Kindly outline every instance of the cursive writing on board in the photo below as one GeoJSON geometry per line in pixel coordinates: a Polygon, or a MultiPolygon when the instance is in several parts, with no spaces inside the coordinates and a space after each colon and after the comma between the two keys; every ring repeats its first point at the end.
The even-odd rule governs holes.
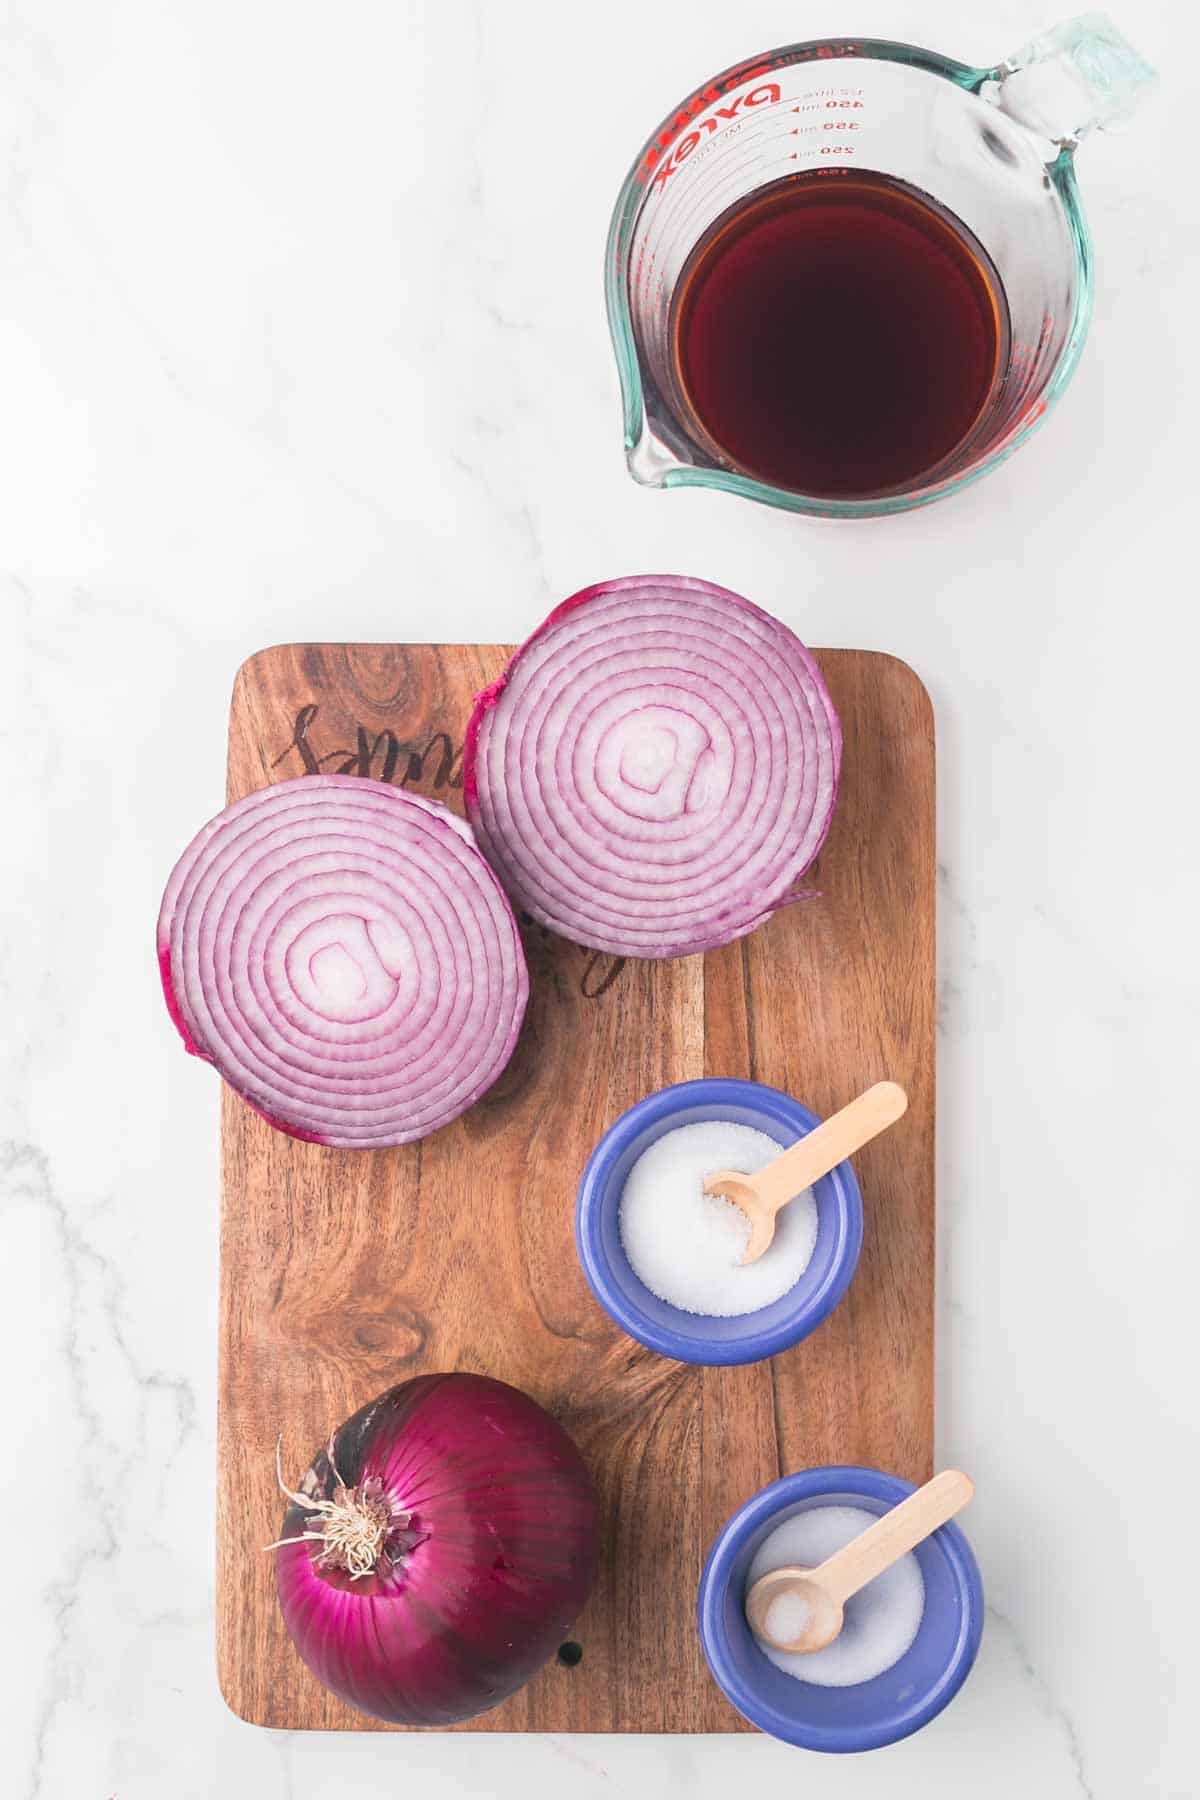
{"type": "Polygon", "coordinates": [[[455,746],[447,732],[435,730],[423,741],[401,739],[388,727],[373,734],[358,723],[353,747],[343,745],[319,753],[312,740],[312,730],[320,714],[320,705],[311,702],[301,707],[295,717],[292,738],[270,765],[273,772],[291,755],[297,757],[304,773],[313,774],[324,772],[370,777],[403,787],[425,783],[435,791],[462,788],[462,746],[455,746]]]}

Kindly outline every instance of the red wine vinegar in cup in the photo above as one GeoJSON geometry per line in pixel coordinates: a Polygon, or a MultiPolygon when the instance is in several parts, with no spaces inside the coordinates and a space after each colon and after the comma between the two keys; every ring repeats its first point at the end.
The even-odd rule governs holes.
{"type": "Polygon", "coordinates": [[[947,209],[900,180],[869,171],[838,170],[791,176],[734,204],[714,222],[692,252],[676,289],[670,337],[679,398],[695,430],[716,458],[738,473],[801,493],[845,500],[921,485],[967,442],[990,410],[1005,374],[1009,350],[1008,308],[999,278],[981,244],[947,209]]]}

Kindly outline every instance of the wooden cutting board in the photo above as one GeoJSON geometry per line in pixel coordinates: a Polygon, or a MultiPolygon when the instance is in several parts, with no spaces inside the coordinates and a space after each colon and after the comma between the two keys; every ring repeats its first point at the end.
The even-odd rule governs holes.
{"type": "MultiPolygon", "coordinates": [[[[719,1732],[748,1729],[708,1677],[693,1623],[697,1582],[708,1545],[734,1508],[781,1473],[828,1462],[866,1463],[920,1482],[933,1471],[935,886],[934,735],[929,697],[909,667],[884,655],[834,649],[817,653],[846,731],[839,809],[814,877],[822,898],[787,909],[748,939],[706,956],[655,964],[590,953],[526,926],[532,993],[520,1045],[500,1083],[466,1115],[423,1143],[377,1153],[335,1151],[289,1139],[223,1093],[217,1611],[219,1681],[230,1707],[246,1720],[281,1729],[381,1729],[328,1694],[291,1651],[275,1601],[269,1544],[283,1516],[272,1465],[281,1432],[287,1474],[298,1477],[335,1424],[390,1383],[425,1370],[487,1371],[524,1389],[561,1418],[595,1471],[605,1505],[608,1541],[597,1588],[574,1633],[583,1658],[553,1661],[516,1696],[461,1730],[719,1732]],[[866,1204],[864,1254],[846,1300],[807,1342],[765,1364],[709,1371],[668,1362],[625,1337],[592,1299],[573,1252],[573,1208],[578,1175],[597,1138],[631,1103],[665,1084],[704,1075],[750,1077],[789,1091],[823,1115],[885,1075],[909,1090],[907,1117],[855,1159],[866,1204]]],[[[510,652],[501,647],[290,645],[259,652],[238,672],[231,709],[228,799],[314,769],[371,774],[461,808],[461,743],[472,695],[499,674],[510,652]]]]}

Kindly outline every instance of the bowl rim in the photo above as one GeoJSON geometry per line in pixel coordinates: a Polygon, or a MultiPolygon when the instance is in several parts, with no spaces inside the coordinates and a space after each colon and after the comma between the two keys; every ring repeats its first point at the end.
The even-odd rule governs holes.
{"type": "Polygon", "coordinates": [[[827,1275],[802,1308],[770,1328],[759,1328],[735,1339],[708,1342],[676,1332],[646,1317],[609,1281],[600,1243],[601,1204],[612,1165],[644,1127],[696,1104],[759,1105],[765,1117],[807,1133],[821,1122],[819,1116],[787,1092],[751,1080],[733,1077],[703,1077],[659,1088],[626,1110],[600,1137],[585,1165],[577,1193],[575,1221],[576,1250],[585,1276],[596,1300],[621,1328],[642,1345],[672,1359],[700,1366],[733,1366],[763,1360],[797,1344],[819,1326],[841,1301],[857,1268],[863,1237],[862,1195],[850,1161],[843,1161],[823,1179],[833,1181],[838,1235],[835,1257],[827,1275]]]}
{"type": "Polygon", "coordinates": [[[883,1747],[913,1734],[943,1710],[957,1694],[975,1662],[982,1634],[985,1604],[981,1573],[970,1544],[959,1526],[952,1521],[933,1534],[947,1558],[964,1604],[951,1658],[934,1686],[870,1723],[821,1727],[801,1723],[773,1706],[739,1674],[730,1653],[723,1615],[733,1565],[750,1535],[796,1501],[842,1492],[895,1505],[915,1491],[913,1482],[864,1465],[829,1464],[784,1476],[760,1490],[730,1516],[711,1545],[700,1579],[697,1597],[697,1621],[701,1646],[714,1681],[738,1712],[757,1728],[793,1746],[833,1753],[857,1752],[883,1747]]]}

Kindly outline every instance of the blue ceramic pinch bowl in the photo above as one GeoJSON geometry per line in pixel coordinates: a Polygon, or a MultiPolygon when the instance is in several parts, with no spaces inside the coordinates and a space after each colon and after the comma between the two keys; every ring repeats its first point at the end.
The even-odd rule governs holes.
{"type": "Polygon", "coordinates": [[[863,1229],[861,1192],[848,1160],[814,1185],[819,1229],[810,1263],[791,1290],[770,1305],[739,1317],[723,1318],[688,1313],[655,1296],[635,1274],[623,1250],[619,1230],[619,1202],[630,1168],[666,1132],[693,1123],[716,1120],[738,1123],[768,1134],[784,1149],[817,1126],[819,1118],[789,1095],[757,1083],[734,1079],[704,1079],[677,1084],[650,1095],[623,1114],[599,1141],[584,1170],[576,1205],[576,1243],[583,1271],[599,1303],[628,1334],[660,1354],[685,1362],[709,1366],[755,1362],[789,1348],[811,1333],[842,1299],[858,1263],[863,1229]]]}
{"type": "Polygon", "coordinates": [[[871,1680],[846,1687],[823,1687],[795,1679],[775,1667],[762,1652],[747,1624],[744,1609],[748,1570],[768,1532],[800,1511],[814,1506],[853,1505],[881,1514],[915,1491],[910,1483],[870,1468],[829,1465],[782,1478],[755,1495],[724,1526],[708,1555],[698,1591],[698,1623],[702,1646],[713,1677],[733,1706],[752,1724],[787,1743],[825,1752],[856,1752],[881,1747],[912,1734],[939,1713],[958,1692],[974,1663],[983,1628],[984,1596],[978,1565],[963,1532],[953,1522],[942,1527],[915,1550],[925,1586],[925,1609],[913,1646],[888,1670],[871,1680]]]}

